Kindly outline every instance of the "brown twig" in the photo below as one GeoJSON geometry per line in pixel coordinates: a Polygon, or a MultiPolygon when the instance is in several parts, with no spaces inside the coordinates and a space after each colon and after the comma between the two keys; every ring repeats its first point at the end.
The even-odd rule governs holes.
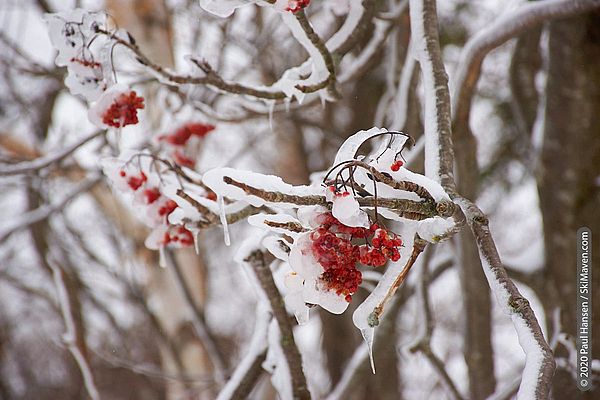
{"type": "Polygon", "coordinates": [[[282,296],[276,286],[269,266],[265,259],[265,255],[262,251],[258,250],[252,253],[245,261],[252,267],[260,284],[266,295],[270,303],[273,314],[278,323],[281,334],[281,346],[288,365],[292,381],[293,399],[304,400],[311,398],[302,366],[302,359],[293,335],[292,325],[287,313],[282,296]]]}
{"type": "Polygon", "coordinates": [[[294,222],[285,222],[285,223],[273,221],[265,220],[263,223],[269,227],[280,228],[287,230],[291,232],[301,233],[306,231],[306,230],[300,223],[294,222]]]}

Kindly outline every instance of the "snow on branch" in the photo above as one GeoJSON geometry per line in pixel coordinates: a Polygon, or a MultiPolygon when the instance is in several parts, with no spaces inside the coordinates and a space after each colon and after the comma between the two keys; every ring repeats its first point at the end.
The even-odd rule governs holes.
{"type": "Polygon", "coordinates": [[[411,44],[421,68],[423,84],[425,93],[424,118],[425,152],[425,172],[426,176],[441,183],[444,188],[450,191],[454,191],[453,165],[454,159],[451,131],[450,96],[448,88],[448,77],[442,59],[437,25],[438,25],[435,1],[427,0],[410,0],[411,33],[412,32],[411,44]]]}
{"type": "Polygon", "coordinates": [[[521,385],[518,394],[518,399],[548,399],[555,366],[552,351],[544,337],[536,317],[527,300],[520,293],[508,276],[501,262],[494,242],[489,230],[487,218],[476,205],[456,192],[452,171],[452,163],[454,158],[451,139],[450,108],[447,80],[439,47],[438,24],[434,0],[411,0],[410,7],[414,46],[418,52],[418,58],[422,68],[426,99],[425,104],[426,125],[425,134],[432,137],[425,145],[435,145],[434,149],[426,150],[426,164],[430,166],[429,170],[434,174],[438,171],[443,185],[450,193],[454,201],[458,204],[476,239],[485,274],[489,285],[501,306],[511,317],[522,347],[526,355],[526,361],[521,385]]]}
{"type": "Polygon", "coordinates": [[[511,39],[551,19],[568,17],[588,12],[600,8],[600,0],[544,0],[525,4],[519,8],[498,18],[469,40],[462,50],[454,82],[453,104],[454,122],[462,127],[468,124],[471,102],[479,77],[482,62],[489,52],[511,39]]]}
{"type": "Polygon", "coordinates": [[[288,366],[291,377],[293,397],[294,399],[305,400],[311,398],[306,379],[302,366],[302,358],[295,341],[293,334],[292,326],[286,311],[283,299],[276,286],[265,255],[262,251],[258,250],[251,253],[245,260],[252,268],[269,302],[280,332],[280,344],[288,366]]]}
{"type": "Polygon", "coordinates": [[[508,275],[502,264],[489,228],[488,219],[476,205],[464,198],[458,198],[454,200],[459,204],[476,239],[485,275],[492,290],[498,302],[506,314],[510,316],[518,336],[519,341],[526,355],[525,366],[517,397],[519,399],[548,399],[555,367],[555,362],[552,350],[544,337],[542,330],[532,309],[529,302],[519,291],[508,275]]]}
{"type": "Polygon", "coordinates": [[[66,285],[63,276],[64,272],[61,267],[57,265],[52,259],[48,259],[48,264],[52,271],[54,283],[56,289],[58,301],[63,319],[66,327],[66,331],[63,336],[63,340],[79,368],[83,378],[83,382],[87,392],[92,400],[100,400],[100,395],[95,384],[91,368],[84,354],[85,353],[78,343],[77,339],[77,330],[75,321],[72,313],[71,306],[66,285]]]}
{"type": "Polygon", "coordinates": [[[6,223],[4,227],[0,230],[0,242],[2,242],[12,234],[27,227],[44,220],[55,212],[63,210],[65,206],[79,195],[88,191],[101,180],[101,176],[94,176],[84,181],[79,184],[60,201],[56,203],[42,206],[34,210],[14,218],[6,223]]]}
{"type": "Polygon", "coordinates": [[[96,138],[101,136],[106,132],[99,130],[82,138],[76,142],[55,153],[29,161],[19,163],[12,165],[0,165],[0,176],[7,176],[34,172],[60,162],[66,158],[82,146],[96,138]]]}

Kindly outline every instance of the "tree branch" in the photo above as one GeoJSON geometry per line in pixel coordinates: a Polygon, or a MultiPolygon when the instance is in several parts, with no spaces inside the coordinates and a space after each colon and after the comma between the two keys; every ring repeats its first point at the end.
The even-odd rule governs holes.
{"type": "Polygon", "coordinates": [[[245,260],[253,269],[260,284],[266,295],[269,300],[273,314],[278,323],[281,334],[281,347],[288,364],[292,381],[292,387],[294,399],[305,400],[311,398],[302,366],[302,359],[293,335],[292,325],[288,316],[283,299],[276,286],[270,269],[265,259],[265,255],[261,250],[256,250],[245,260]]]}
{"type": "Polygon", "coordinates": [[[58,163],[69,156],[79,148],[94,139],[104,134],[106,132],[100,130],[82,138],[78,141],[54,154],[50,154],[33,160],[11,165],[0,165],[0,176],[7,176],[34,172],[54,164],[58,163]]]}
{"type": "MultiPolygon", "coordinates": [[[[435,152],[439,152],[439,164],[440,178],[444,187],[461,209],[476,239],[484,271],[490,287],[495,294],[500,304],[509,312],[526,356],[525,369],[519,395],[529,398],[545,399],[549,397],[550,386],[555,367],[551,349],[545,339],[535,315],[528,302],[519,292],[514,284],[509,278],[501,263],[495,244],[489,230],[487,219],[483,213],[475,204],[461,196],[456,191],[452,171],[452,163],[454,156],[450,135],[448,86],[444,78],[443,64],[440,51],[437,30],[437,20],[434,0],[411,0],[411,19],[414,37],[422,53],[419,55],[425,84],[426,105],[426,122],[431,119],[430,125],[437,124],[436,129],[425,129],[426,134],[435,138],[429,139],[428,144],[436,144],[435,152]],[[533,342],[536,346],[524,345],[533,342]],[[431,45],[432,40],[438,43],[431,45]],[[439,85],[432,83],[437,81],[439,85]]],[[[425,158],[437,157],[431,150],[425,158]]]]}
{"type": "Polygon", "coordinates": [[[439,181],[444,189],[451,195],[455,191],[455,186],[453,172],[454,155],[451,128],[450,96],[448,86],[448,79],[443,62],[441,53],[438,30],[438,24],[435,0],[410,0],[410,10],[412,39],[421,68],[425,93],[424,128],[426,140],[425,152],[426,156],[425,171],[426,176],[439,181]]]}
{"type": "Polygon", "coordinates": [[[65,325],[66,331],[63,337],[64,342],[71,353],[81,372],[86,390],[92,400],[99,400],[100,396],[95,384],[91,369],[85,356],[85,351],[80,347],[76,338],[78,335],[75,321],[72,312],[66,285],[63,276],[64,273],[59,266],[54,263],[52,259],[47,259],[47,262],[52,271],[54,282],[56,288],[58,300],[65,325]]]}
{"type": "Polygon", "coordinates": [[[453,103],[455,130],[464,130],[469,122],[471,103],[480,74],[482,62],[489,52],[511,39],[551,19],[562,18],[584,13],[600,8],[600,0],[547,0],[527,3],[518,9],[497,19],[486,28],[469,40],[462,50],[454,86],[453,103]]]}
{"type": "MultiPolygon", "coordinates": [[[[453,212],[455,208],[450,202],[441,202],[432,204],[427,202],[419,202],[410,200],[368,197],[358,197],[357,200],[360,206],[365,207],[384,207],[394,211],[406,218],[420,220],[435,216],[446,216],[450,210],[453,212]]],[[[236,181],[230,177],[224,176],[223,181],[228,184],[235,186],[243,190],[248,194],[255,196],[267,201],[277,203],[282,202],[300,205],[321,205],[327,207],[329,203],[324,196],[316,195],[299,196],[278,192],[274,192],[256,188],[241,182],[236,181]]]]}
{"type": "Polygon", "coordinates": [[[62,210],[68,203],[81,194],[87,192],[101,180],[101,176],[96,176],[86,180],[79,184],[59,202],[51,205],[44,205],[36,209],[18,217],[16,217],[3,228],[0,232],[0,243],[1,243],[12,234],[19,230],[20,230],[44,220],[54,213],[54,212],[62,210]]]}

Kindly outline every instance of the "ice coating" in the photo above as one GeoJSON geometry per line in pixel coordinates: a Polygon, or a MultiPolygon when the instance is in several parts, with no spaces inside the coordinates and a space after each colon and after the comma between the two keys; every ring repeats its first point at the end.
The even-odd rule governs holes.
{"type": "Polygon", "coordinates": [[[343,144],[339,148],[332,166],[335,166],[344,161],[355,159],[356,154],[361,145],[366,141],[371,138],[380,134],[388,132],[387,129],[383,128],[374,127],[368,130],[363,130],[356,133],[345,140],[343,144]]]}
{"type": "Polygon", "coordinates": [[[293,399],[293,393],[289,368],[289,367],[281,346],[281,335],[277,322],[273,319],[269,325],[268,332],[268,350],[266,358],[262,365],[265,370],[270,373],[273,386],[277,391],[281,399],[293,399]]]}
{"type": "MultiPolygon", "coordinates": [[[[231,199],[238,200],[244,200],[256,207],[259,207],[269,203],[256,195],[247,194],[243,189],[223,181],[223,177],[229,177],[236,181],[258,189],[286,194],[299,196],[320,195],[324,195],[324,188],[307,186],[293,186],[284,182],[281,178],[271,175],[266,175],[258,173],[230,168],[216,168],[205,173],[203,177],[203,183],[216,193],[231,199]]],[[[283,207],[293,208],[297,205],[293,203],[278,202],[273,204],[283,207]]]]}
{"type": "MultiPolygon", "coordinates": [[[[412,252],[415,234],[417,228],[417,224],[413,222],[408,222],[400,225],[399,229],[397,233],[403,238],[404,245],[400,250],[401,257],[399,262],[390,262],[388,267],[384,274],[380,279],[375,289],[356,309],[352,317],[354,325],[360,330],[369,348],[369,352],[372,353],[372,344],[374,331],[374,327],[370,321],[370,317],[374,310],[382,301],[398,276],[404,267],[412,252]]],[[[373,372],[375,370],[373,361],[372,363],[373,372]]]]}
{"type": "Polygon", "coordinates": [[[289,259],[289,255],[288,253],[292,246],[292,244],[282,237],[272,235],[264,238],[262,244],[271,254],[280,260],[287,262],[289,259]]]}
{"type": "Polygon", "coordinates": [[[317,304],[328,311],[335,314],[342,314],[347,308],[349,303],[345,299],[343,295],[337,295],[334,291],[326,289],[320,281],[320,277],[323,272],[323,268],[316,260],[312,254],[310,243],[309,233],[304,233],[298,237],[291,249],[289,257],[289,264],[292,269],[304,281],[301,293],[304,303],[317,304]]]}
{"type": "Polygon", "coordinates": [[[347,195],[334,195],[333,199],[332,214],[337,219],[343,224],[350,227],[363,227],[368,228],[370,225],[369,218],[366,212],[361,209],[357,200],[346,191],[347,195]]]}
{"type": "Polygon", "coordinates": [[[231,244],[228,225],[225,209],[224,199],[223,196],[217,195],[217,202],[219,206],[220,212],[219,210],[219,215],[220,221],[223,227],[224,241],[224,242],[226,246],[230,246],[231,244]]]}
{"type": "Polygon", "coordinates": [[[200,0],[200,5],[204,10],[213,14],[220,17],[225,18],[231,16],[237,8],[247,5],[254,4],[258,2],[258,0],[200,0]]]}

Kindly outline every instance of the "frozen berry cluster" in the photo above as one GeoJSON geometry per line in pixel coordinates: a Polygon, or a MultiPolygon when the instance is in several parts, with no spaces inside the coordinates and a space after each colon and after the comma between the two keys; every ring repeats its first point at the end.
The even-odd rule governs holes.
{"type": "Polygon", "coordinates": [[[144,109],[144,98],[137,96],[136,91],[131,91],[128,93],[124,93],[117,97],[110,106],[104,113],[102,116],[102,122],[107,125],[117,128],[135,124],[139,122],[137,114],[137,109],[144,109]]]}
{"type": "Polygon", "coordinates": [[[215,129],[215,126],[209,124],[199,123],[187,123],[168,135],[163,135],[158,137],[158,140],[165,143],[170,146],[174,147],[171,156],[174,162],[179,165],[191,168],[195,168],[196,160],[192,157],[186,155],[185,147],[192,137],[202,138],[215,129]]]}
{"type": "Polygon", "coordinates": [[[311,247],[313,255],[324,271],[320,277],[320,280],[328,290],[332,290],[338,295],[343,295],[349,303],[352,299],[352,295],[357,291],[362,279],[362,272],[356,268],[358,263],[374,267],[383,266],[388,260],[397,261],[401,258],[399,249],[402,245],[402,240],[396,235],[374,224],[370,228],[358,227],[349,227],[342,224],[330,213],[323,213],[315,219],[320,226],[310,233],[311,247]],[[352,241],[362,241],[366,244],[356,244],[352,241]]]}

